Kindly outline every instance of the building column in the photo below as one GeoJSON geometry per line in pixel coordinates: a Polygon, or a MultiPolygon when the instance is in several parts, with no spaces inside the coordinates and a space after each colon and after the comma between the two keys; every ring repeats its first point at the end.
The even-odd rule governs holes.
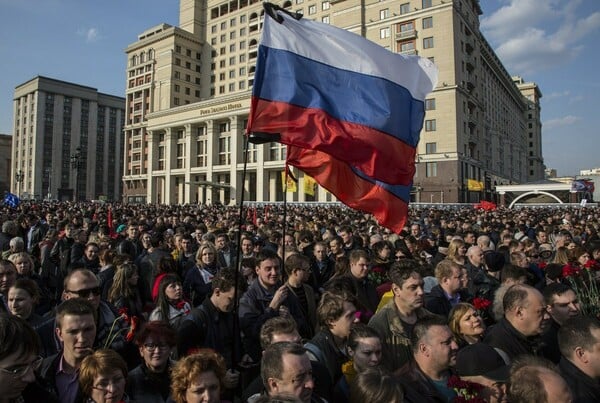
{"type": "Polygon", "coordinates": [[[192,128],[191,124],[187,124],[184,126],[185,134],[185,161],[187,162],[185,165],[184,182],[183,187],[184,191],[183,198],[183,203],[190,203],[192,197],[191,192],[193,188],[191,181],[192,153],[192,128]]]}
{"type": "MultiPolygon", "coordinates": [[[[219,151],[216,149],[215,144],[214,120],[206,120],[207,150],[207,163],[206,182],[213,182],[213,164],[215,153],[219,151]]],[[[205,187],[206,196],[205,198],[206,204],[212,204],[213,200],[213,192],[211,187],[205,187]]]]}
{"type": "Polygon", "coordinates": [[[173,186],[173,182],[171,176],[171,166],[174,159],[175,147],[173,147],[173,141],[172,130],[170,127],[165,129],[165,167],[164,172],[165,178],[163,192],[163,196],[164,204],[172,204],[172,195],[174,190],[173,186]]]}
{"type": "Polygon", "coordinates": [[[243,139],[240,134],[239,119],[237,115],[235,115],[230,117],[230,128],[231,138],[230,142],[231,152],[230,179],[230,199],[224,203],[228,205],[230,204],[235,205],[241,198],[241,192],[243,189],[243,184],[238,180],[237,167],[238,160],[244,161],[238,157],[243,156],[243,139]]]}
{"type": "Polygon", "coordinates": [[[505,201],[505,192],[501,191],[500,193],[499,191],[500,199],[500,207],[505,207],[506,202],[505,201]]]}
{"type": "Polygon", "coordinates": [[[156,186],[152,175],[157,159],[157,145],[155,144],[156,138],[155,133],[152,131],[146,130],[146,136],[148,147],[148,152],[146,174],[146,199],[147,203],[157,203],[156,192],[156,186]]]}

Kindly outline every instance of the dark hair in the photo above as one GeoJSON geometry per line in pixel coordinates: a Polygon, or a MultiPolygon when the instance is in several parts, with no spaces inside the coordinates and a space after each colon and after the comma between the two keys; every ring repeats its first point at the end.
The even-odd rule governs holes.
{"type": "Polygon", "coordinates": [[[262,326],[260,332],[260,343],[263,350],[265,350],[268,346],[272,344],[273,336],[275,334],[281,333],[282,334],[290,334],[298,331],[297,325],[294,319],[289,318],[280,316],[276,316],[267,320],[262,326]]]}
{"type": "Polygon", "coordinates": [[[151,321],[145,323],[138,332],[135,337],[134,342],[138,347],[142,347],[145,341],[150,337],[152,337],[156,340],[162,340],[171,347],[175,347],[177,334],[175,330],[165,321],[151,321]]]}
{"type": "Polygon", "coordinates": [[[569,291],[574,291],[571,287],[565,284],[561,283],[553,283],[546,286],[542,292],[546,305],[552,305],[554,302],[555,296],[560,296],[565,293],[569,291]]]}
{"type": "Polygon", "coordinates": [[[558,332],[558,344],[561,354],[567,358],[571,358],[576,348],[579,347],[589,352],[597,342],[596,338],[592,334],[592,330],[600,329],[600,320],[593,317],[575,317],[567,320],[560,328],[558,332]]]}
{"type": "Polygon", "coordinates": [[[353,350],[355,350],[358,345],[358,340],[362,338],[377,338],[381,340],[379,333],[374,329],[365,324],[361,323],[357,323],[352,325],[348,338],[347,342],[347,346],[353,350]]]}
{"type": "Polygon", "coordinates": [[[181,279],[175,274],[165,274],[161,279],[159,285],[159,289],[156,304],[159,311],[161,315],[162,321],[169,323],[169,319],[170,305],[168,298],[166,294],[166,288],[173,283],[177,283],[182,284],[181,279]]]}
{"type": "Polygon", "coordinates": [[[0,313],[0,360],[19,351],[19,358],[26,356],[39,354],[40,342],[38,335],[27,322],[19,317],[5,313],[0,313]]]}
{"type": "Polygon", "coordinates": [[[385,372],[380,368],[370,368],[358,374],[350,386],[349,403],[378,403],[382,402],[391,403],[402,403],[404,400],[404,391],[401,383],[398,378],[385,372]]]}
{"type": "Polygon", "coordinates": [[[61,328],[62,324],[62,320],[66,315],[75,316],[80,316],[91,315],[94,319],[94,323],[96,322],[97,312],[93,305],[87,300],[82,298],[73,298],[66,300],[59,304],[56,309],[56,322],[58,327],[61,328]]]}
{"type": "Polygon", "coordinates": [[[507,264],[502,268],[501,275],[501,279],[503,283],[508,279],[518,280],[523,277],[528,278],[528,273],[526,269],[516,266],[512,264],[507,264]]]}
{"type": "Polygon", "coordinates": [[[430,328],[437,326],[448,327],[446,318],[438,315],[434,315],[418,320],[416,323],[410,338],[413,352],[417,352],[419,347],[419,342],[425,338],[430,328]]]}
{"type": "Polygon", "coordinates": [[[356,307],[356,303],[352,300],[347,299],[348,296],[342,295],[326,291],[322,295],[317,308],[317,319],[321,328],[325,329],[329,329],[329,321],[334,321],[340,318],[344,313],[344,302],[352,302],[356,307]]]}
{"type": "Polygon", "coordinates": [[[28,278],[18,278],[14,284],[11,288],[21,289],[27,292],[34,301],[35,303],[39,302],[40,294],[41,294],[40,289],[36,282],[28,278]]]}
{"type": "Polygon", "coordinates": [[[279,256],[274,252],[268,249],[263,249],[257,254],[256,259],[256,267],[259,267],[263,261],[269,260],[273,260],[277,261],[278,265],[278,270],[281,266],[281,260],[279,256]]]}
{"type": "MultiPolygon", "coordinates": [[[[227,292],[236,286],[235,281],[236,274],[235,269],[231,268],[223,268],[217,272],[211,281],[212,290],[217,288],[223,292],[227,292]]],[[[245,291],[246,285],[242,280],[242,276],[240,274],[238,277],[238,294],[241,295],[245,291]]]]}
{"type": "Polygon", "coordinates": [[[292,275],[295,270],[300,269],[310,269],[310,259],[307,257],[299,253],[293,253],[285,259],[285,265],[284,263],[285,270],[288,276],[292,275]]]}
{"type": "Polygon", "coordinates": [[[405,281],[412,277],[415,273],[419,274],[419,264],[416,260],[410,259],[403,259],[398,261],[393,262],[388,273],[388,277],[392,282],[394,284],[401,288],[402,288],[405,281]]]}
{"type": "Polygon", "coordinates": [[[301,346],[295,343],[289,342],[282,342],[278,343],[274,343],[270,345],[264,350],[261,361],[261,376],[265,389],[269,392],[268,381],[269,378],[279,378],[284,371],[283,364],[283,356],[286,354],[290,354],[300,356],[306,354],[306,350],[301,346]]]}
{"type": "Polygon", "coordinates": [[[361,249],[356,249],[351,251],[349,257],[349,261],[351,265],[358,262],[362,257],[368,261],[370,261],[369,256],[366,251],[365,251],[361,249]]]}

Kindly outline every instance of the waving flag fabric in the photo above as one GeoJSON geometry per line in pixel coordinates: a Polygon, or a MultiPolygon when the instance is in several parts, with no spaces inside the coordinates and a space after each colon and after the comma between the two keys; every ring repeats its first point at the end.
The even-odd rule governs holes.
{"type": "Polygon", "coordinates": [[[425,114],[424,99],[437,83],[437,69],[429,59],[395,54],[353,33],[322,23],[295,18],[276,6],[265,3],[266,13],[256,67],[251,108],[247,131],[288,145],[287,162],[303,171],[348,206],[373,214],[381,224],[397,232],[401,231],[407,216],[408,203],[415,169],[414,160],[425,114]]]}
{"type": "Polygon", "coordinates": [[[303,19],[297,20],[286,14],[279,13],[284,23],[279,23],[272,18],[265,18],[254,80],[251,114],[248,125],[248,131],[279,134],[281,143],[324,152],[359,169],[371,178],[393,184],[409,185],[414,175],[414,159],[424,116],[424,100],[437,81],[437,69],[429,59],[394,54],[376,44],[348,31],[325,24],[303,19]]]}
{"type": "Polygon", "coordinates": [[[8,192],[5,196],[3,201],[5,205],[15,208],[20,204],[20,200],[18,196],[12,193],[8,192]]]}

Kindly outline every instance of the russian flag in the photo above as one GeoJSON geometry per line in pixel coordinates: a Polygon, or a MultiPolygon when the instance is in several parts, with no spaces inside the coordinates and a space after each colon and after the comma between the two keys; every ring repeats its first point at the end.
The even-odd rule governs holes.
{"type": "Polygon", "coordinates": [[[389,184],[410,186],[415,171],[414,160],[425,113],[424,106],[425,97],[437,83],[437,69],[431,61],[425,58],[395,54],[351,32],[325,24],[304,19],[298,20],[280,10],[276,15],[282,18],[282,24],[266,15],[259,49],[254,81],[251,111],[248,124],[248,131],[274,134],[274,140],[288,145],[324,152],[358,170],[368,177],[389,184]]]}

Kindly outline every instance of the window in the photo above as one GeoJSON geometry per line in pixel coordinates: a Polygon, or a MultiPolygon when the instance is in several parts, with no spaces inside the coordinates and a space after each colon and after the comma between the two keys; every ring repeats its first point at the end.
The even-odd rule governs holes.
{"type": "Polygon", "coordinates": [[[390,28],[388,27],[384,28],[381,28],[380,31],[380,39],[390,38],[390,28]]]}
{"type": "Polygon", "coordinates": [[[235,56],[233,56],[229,58],[229,65],[231,66],[235,64],[236,60],[235,56]]]}
{"type": "Polygon", "coordinates": [[[211,33],[216,33],[217,31],[217,27],[218,26],[214,25],[212,26],[211,27],[211,33]]]}
{"type": "Polygon", "coordinates": [[[174,105],[180,105],[180,101],[179,98],[175,97],[174,100],[174,105]]]}
{"type": "Polygon", "coordinates": [[[240,81],[238,84],[239,89],[241,90],[245,89],[245,81],[240,81]]]}
{"type": "Polygon", "coordinates": [[[326,10],[330,9],[330,3],[329,1],[325,1],[323,2],[322,3],[322,10],[326,10]]]}
{"type": "Polygon", "coordinates": [[[229,51],[231,52],[235,52],[236,47],[235,44],[230,44],[229,51]]]}
{"type": "Polygon", "coordinates": [[[229,86],[229,91],[231,92],[235,91],[235,83],[230,83],[229,86]]]}
{"type": "Polygon", "coordinates": [[[245,49],[246,47],[246,41],[244,40],[242,41],[240,41],[239,45],[239,49],[245,49]]]}
{"type": "Polygon", "coordinates": [[[405,3],[400,5],[400,14],[406,14],[410,12],[410,3],[405,3]]]}
{"type": "Polygon", "coordinates": [[[242,37],[246,35],[246,28],[244,27],[242,28],[240,28],[240,36],[242,37]]]}
{"type": "Polygon", "coordinates": [[[225,21],[221,23],[220,28],[221,30],[225,30],[226,28],[226,23],[225,21]]]}
{"type": "Polygon", "coordinates": [[[406,41],[398,43],[398,51],[403,52],[410,52],[414,51],[415,47],[414,45],[414,41],[406,41]]]}
{"type": "Polygon", "coordinates": [[[181,46],[177,45],[175,47],[175,53],[181,53],[181,46]]]}
{"type": "Polygon", "coordinates": [[[244,76],[246,73],[246,67],[240,67],[239,70],[239,74],[240,76],[244,76]]]}
{"type": "Polygon", "coordinates": [[[435,98],[431,98],[433,99],[426,99],[425,104],[425,110],[434,110],[436,109],[436,105],[435,98]]]}
{"type": "Polygon", "coordinates": [[[426,163],[426,177],[436,177],[437,175],[437,162],[430,162],[426,163]]]}
{"type": "Polygon", "coordinates": [[[239,54],[239,62],[242,63],[246,61],[246,56],[245,54],[241,54],[240,56],[239,54]]]}
{"type": "Polygon", "coordinates": [[[246,15],[241,15],[240,17],[240,21],[241,23],[245,23],[246,21],[246,15]]]}
{"type": "Polygon", "coordinates": [[[384,9],[380,10],[380,20],[382,20],[390,17],[389,9],[385,8],[387,9],[384,9]]]}
{"type": "Polygon", "coordinates": [[[236,24],[236,20],[235,18],[231,18],[230,21],[230,27],[234,27],[236,24]]]}
{"type": "Polygon", "coordinates": [[[230,70],[229,73],[229,78],[235,78],[235,70],[230,70]]]}
{"type": "Polygon", "coordinates": [[[423,48],[426,49],[433,48],[434,44],[433,39],[433,37],[428,37],[423,39],[423,48]]]}
{"type": "Polygon", "coordinates": [[[226,62],[225,60],[221,60],[219,63],[220,68],[222,68],[226,67],[226,62]]]}
{"type": "Polygon", "coordinates": [[[433,154],[437,152],[437,144],[436,142],[432,142],[430,143],[426,143],[426,154],[433,154]]]}
{"type": "Polygon", "coordinates": [[[427,120],[425,121],[425,125],[426,131],[436,131],[436,120],[434,119],[430,119],[432,120],[427,120]]]}
{"type": "Polygon", "coordinates": [[[231,33],[230,31],[230,40],[235,39],[236,35],[236,31],[232,31],[231,33]]]}
{"type": "Polygon", "coordinates": [[[422,8],[428,8],[432,6],[432,0],[422,0],[422,8]]]}
{"type": "Polygon", "coordinates": [[[212,38],[211,39],[211,45],[216,45],[217,43],[217,39],[218,38],[214,37],[212,38]]]}
{"type": "Polygon", "coordinates": [[[176,92],[180,92],[180,86],[177,84],[175,84],[174,87],[174,91],[176,92]]]}
{"type": "Polygon", "coordinates": [[[330,23],[330,16],[328,15],[322,17],[322,22],[328,24],[330,23]]]}
{"type": "Polygon", "coordinates": [[[309,15],[315,14],[317,10],[316,9],[316,5],[310,5],[308,9],[309,15]]]}
{"type": "Polygon", "coordinates": [[[304,1],[305,0],[296,0],[296,4],[302,4],[304,1]]]}
{"type": "Polygon", "coordinates": [[[180,77],[180,73],[179,71],[175,71],[174,73],[174,77],[175,79],[179,79],[180,77]]]}
{"type": "Polygon", "coordinates": [[[226,41],[226,35],[224,34],[223,33],[220,37],[220,43],[222,43],[226,41]]]}
{"type": "Polygon", "coordinates": [[[422,25],[423,29],[433,28],[433,21],[432,17],[427,17],[422,19],[422,25]]]}

